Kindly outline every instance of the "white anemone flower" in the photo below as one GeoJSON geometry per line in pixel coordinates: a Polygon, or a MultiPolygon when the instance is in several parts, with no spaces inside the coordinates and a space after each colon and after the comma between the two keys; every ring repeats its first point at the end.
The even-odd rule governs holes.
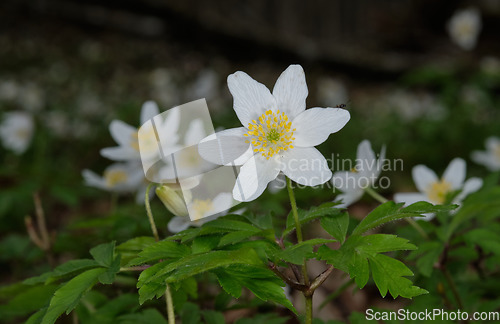
{"type": "Polygon", "coordinates": [[[262,194],[269,182],[275,179],[281,171],[290,179],[302,185],[313,186],[324,183],[330,179],[332,174],[323,155],[314,147],[324,142],[330,134],[340,131],[350,119],[349,111],[338,108],[311,108],[306,110],[306,98],[308,94],[304,71],[300,65],[290,65],[278,78],[272,93],[262,84],[256,81],[244,72],[239,71],[228,76],[228,85],[234,99],[234,110],[243,127],[235,128],[216,133],[218,141],[207,141],[200,143],[199,150],[202,157],[214,163],[225,165],[237,160],[243,164],[233,190],[233,198],[239,201],[252,201],[262,194]],[[228,141],[221,141],[224,137],[228,141]]]}
{"type": "Polygon", "coordinates": [[[344,193],[338,195],[334,201],[338,202],[342,203],[336,207],[340,208],[344,208],[349,206],[359,200],[363,195],[365,189],[373,186],[381,173],[383,165],[385,161],[385,155],[386,149],[384,145],[377,159],[369,141],[365,140],[358,145],[357,152],[356,165],[349,171],[341,171],[335,172],[332,178],[332,182],[335,188],[340,190],[344,193]]]}
{"type": "Polygon", "coordinates": [[[86,185],[109,191],[121,193],[136,191],[142,185],[144,177],[142,169],[133,164],[127,163],[114,163],[106,168],[101,176],[90,170],[86,169],[82,171],[82,175],[86,184],[86,185]]]}
{"type": "Polygon", "coordinates": [[[193,215],[195,219],[191,221],[190,217],[184,214],[182,215],[177,215],[172,218],[168,224],[168,230],[172,233],[177,233],[186,229],[191,226],[199,227],[206,223],[219,217],[226,215],[228,210],[233,206],[233,199],[232,194],[225,192],[217,195],[213,200],[209,199],[194,199],[188,203],[187,210],[189,210],[189,214],[193,215]],[[214,210],[220,210],[225,208],[225,211],[213,214],[214,210]]]}
{"type": "Polygon", "coordinates": [[[34,129],[34,122],[32,117],[29,113],[23,112],[9,112],[4,115],[4,119],[0,126],[0,138],[2,141],[4,147],[13,151],[19,155],[25,152],[32,140],[34,129]]]}
{"type": "Polygon", "coordinates": [[[473,49],[476,45],[477,39],[480,32],[482,26],[480,13],[477,9],[473,8],[469,8],[463,10],[457,11],[451,18],[448,22],[447,26],[448,32],[453,42],[465,50],[469,50],[473,49]]]}
{"type": "MultiPolygon", "coordinates": [[[[417,165],[412,170],[413,180],[419,192],[417,193],[396,193],[393,199],[397,202],[404,202],[409,205],[419,201],[426,201],[435,204],[444,204],[449,193],[460,190],[459,194],[455,196],[451,203],[458,204],[468,195],[480,189],[483,183],[481,178],[471,178],[465,181],[466,173],[466,164],[464,160],[460,158],[455,158],[450,163],[444,172],[442,177],[438,178],[434,171],[423,165],[417,165]]],[[[427,214],[424,220],[430,220],[434,218],[435,214],[427,214]]]]}
{"type": "Polygon", "coordinates": [[[496,137],[490,137],[485,140],[486,151],[473,151],[471,155],[471,159],[475,162],[482,165],[486,166],[490,171],[496,171],[500,170],[500,138],[496,137]]]}
{"type": "MultiPolygon", "coordinates": [[[[120,120],[113,120],[109,127],[113,139],[120,145],[115,147],[105,148],[100,151],[102,156],[115,161],[124,161],[141,160],[141,153],[139,149],[138,132],[138,128],[131,126],[120,120]]],[[[169,146],[174,146],[178,139],[177,131],[179,124],[178,119],[172,118],[172,120],[167,120],[160,126],[156,124],[156,130],[160,132],[162,140],[169,141],[169,146]]],[[[152,101],[148,101],[143,104],[141,111],[141,125],[160,113],[157,104],[152,101]]],[[[151,131],[147,132],[147,137],[152,139],[149,142],[146,137],[141,140],[145,143],[151,143],[152,147],[152,151],[157,152],[157,143],[155,133],[151,127],[151,131]]],[[[146,154],[147,148],[141,150],[146,154]]],[[[175,117],[179,117],[178,114],[171,114],[175,117]]]]}

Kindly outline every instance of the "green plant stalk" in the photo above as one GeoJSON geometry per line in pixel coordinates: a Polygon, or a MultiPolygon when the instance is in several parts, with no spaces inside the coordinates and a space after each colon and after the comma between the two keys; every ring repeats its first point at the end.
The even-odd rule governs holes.
{"type": "MultiPolygon", "coordinates": [[[[406,217],[405,219],[421,236],[427,240],[429,239],[429,237],[422,227],[411,218],[406,217]]],[[[366,193],[367,193],[380,203],[385,203],[389,201],[384,197],[379,194],[370,187],[368,187],[364,189],[366,193]]]]}
{"type": "Polygon", "coordinates": [[[464,310],[464,305],[460,296],[458,292],[458,290],[450,274],[447,269],[444,266],[440,268],[445,278],[449,285],[456,300],[458,306],[460,310],[464,310]]]}
{"type": "Polygon", "coordinates": [[[153,216],[149,200],[149,193],[151,188],[154,184],[155,183],[150,183],[147,188],[146,190],[145,197],[145,206],[148,218],[151,228],[154,237],[156,241],[159,241],[159,237],[156,225],[153,216]]]}
{"type": "Polygon", "coordinates": [[[305,324],[312,324],[313,313],[312,304],[312,295],[308,296],[305,296],[305,300],[306,312],[305,324]]]}
{"type": "MultiPolygon", "coordinates": [[[[159,241],[159,237],[156,225],[154,219],[149,200],[149,193],[154,183],[150,183],[146,189],[145,198],[145,206],[148,218],[151,228],[154,237],[156,241],[159,241]]],[[[175,315],[173,305],[172,297],[169,285],[166,283],[166,292],[165,290],[166,303],[168,323],[171,324],[175,324],[175,315]]]]}
{"type": "Polygon", "coordinates": [[[167,283],[166,288],[166,293],[165,291],[166,299],[167,314],[168,322],[170,324],[175,324],[175,316],[173,302],[171,293],[169,285],[167,283]]]}
{"type": "MultiPolygon", "coordinates": [[[[303,239],[300,221],[298,215],[297,206],[295,197],[291,183],[291,180],[286,176],[287,186],[288,192],[295,223],[296,227],[296,231],[298,243],[302,243],[303,239]]],[[[306,314],[306,324],[312,324],[312,294],[307,296],[304,291],[306,314]]],[[[307,270],[307,265],[305,259],[302,266],[302,271],[304,279],[304,284],[309,287],[309,280],[307,270]]]]}

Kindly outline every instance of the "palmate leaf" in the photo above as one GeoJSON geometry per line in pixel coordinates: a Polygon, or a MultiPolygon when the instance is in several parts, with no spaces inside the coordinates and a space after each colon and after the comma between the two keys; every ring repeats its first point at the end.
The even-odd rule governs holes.
{"type": "Polygon", "coordinates": [[[281,260],[295,264],[299,265],[303,263],[305,258],[307,258],[311,256],[315,245],[325,244],[337,241],[333,239],[320,239],[318,238],[305,241],[291,246],[286,248],[287,249],[277,251],[273,256],[273,259],[281,260]]]}
{"type": "MultiPolygon", "coordinates": [[[[308,211],[303,210],[298,208],[298,216],[300,224],[302,225],[321,217],[338,215],[344,213],[339,209],[334,207],[339,203],[326,203],[317,207],[313,207],[308,211]]],[[[286,228],[281,236],[284,237],[290,233],[295,229],[295,222],[294,217],[291,211],[287,217],[286,228]]]]}
{"type": "Polygon", "coordinates": [[[414,245],[409,243],[406,239],[400,238],[394,235],[382,234],[373,234],[375,235],[363,236],[355,235],[348,238],[339,250],[332,250],[325,246],[320,247],[317,253],[326,262],[343,271],[349,273],[350,277],[354,279],[359,288],[363,288],[367,283],[369,279],[370,269],[373,278],[382,296],[386,296],[388,290],[394,298],[401,296],[407,298],[411,298],[426,293],[423,289],[413,286],[411,281],[403,277],[414,275],[403,263],[380,253],[401,250],[412,250],[417,248],[414,245]]]}
{"type": "Polygon", "coordinates": [[[358,225],[353,231],[351,235],[360,235],[374,228],[389,222],[408,217],[422,217],[422,214],[453,210],[458,206],[454,205],[449,205],[445,206],[441,205],[434,205],[430,203],[422,201],[413,204],[403,208],[404,203],[396,203],[392,201],[389,201],[381,205],[380,205],[367,215],[358,225]]]}
{"type": "Polygon", "coordinates": [[[340,213],[338,214],[331,215],[324,217],[322,217],[320,221],[321,226],[333,237],[338,240],[342,245],[345,241],[349,223],[349,213],[340,213]]]}
{"type": "Polygon", "coordinates": [[[143,271],[140,276],[138,283],[140,299],[141,304],[146,300],[153,298],[155,296],[159,297],[163,294],[165,283],[171,283],[186,279],[197,274],[233,264],[239,264],[262,265],[263,261],[258,256],[256,252],[252,249],[247,248],[231,251],[214,251],[203,253],[190,255],[175,261],[164,261],[153,266],[143,271]]]}
{"type": "Polygon", "coordinates": [[[131,260],[127,265],[128,266],[138,265],[162,259],[171,259],[175,260],[185,256],[191,253],[191,251],[189,247],[183,244],[167,240],[164,240],[147,246],[142,252],[139,252],[138,257],[131,260]]]}
{"type": "Polygon", "coordinates": [[[26,279],[22,282],[29,285],[40,283],[48,283],[53,282],[57,280],[62,279],[68,276],[74,275],[80,272],[94,268],[99,267],[99,264],[95,260],[85,259],[81,259],[79,260],[71,260],[63,264],[56,267],[53,271],[45,273],[39,276],[26,279]]]}
{"type": "Polygon", "coordinates": [[[282,280],[276,277],[274,273],[266,267],[262,266],[257,266],[240,264],[238,265],[232,265],[228,267],[218,269],[214,271],[221,285],[226,292],[236,298],[240,298],[242,287],[246,287],[251,291],[259,298],[264,301],[271,301],[282,305],[295,312],[297,311],[286,297],[283,288],[284,284],[282,280]]]}
{"type": "Polygon", "coordinates": [[[91,289],[92,286],[98,282],[98,277],[108,270],[105,268],[98,268],[94,269],[88,270],[78,275],[66,283],[57,290],[55,292],[45,313],[41,319],[41,324],[49,324],[54,323],[61,314],[65,312],[68,314],[77,305],[84,293],[91,289]]]}
{"type": "Polygon", "coordinates": [[[52,296],[58,285],[37,285],[35,286],[24,286],[23,290],[18,294],[11,297],[7,303],[0,305],[0,318],[8,322],[10,317],[26,315],[43,307],[46,306],[47,302],[52,296]]]}

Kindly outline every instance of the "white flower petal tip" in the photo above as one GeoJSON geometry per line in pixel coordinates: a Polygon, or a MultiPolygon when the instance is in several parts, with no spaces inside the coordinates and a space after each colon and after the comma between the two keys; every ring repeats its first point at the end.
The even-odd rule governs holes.
{"type": "Polygon", "coordinates": [[[350,114],[347,110],[339,108],[310,108],[301,113],[293,120],[292,124],[297,130],[295,133],[295,145],[302,147],[306,147],[315,146],[320,144],[327,140],[328,136],[333,133],[337,132],[345,126],[350,119],[350,114]]]}
{"type": "Polygon", "coordinates": [[[500,170],[500,138],[496,137],[490,137],[485,140],[486,151],[475,151],[471,153],[471,158],[475,163],[483,165],[489,170],[493,172],[500,170]]]}
{"type": "Polygon", "coordinates": [[[459,158],[454,158],[450,163],[444,172],[442,177],[444,181],[448,182],[451,186],[453,190],[459,190],[462,185],[465,179],[466,175],[466,163],[463,159],[459,158]]]}

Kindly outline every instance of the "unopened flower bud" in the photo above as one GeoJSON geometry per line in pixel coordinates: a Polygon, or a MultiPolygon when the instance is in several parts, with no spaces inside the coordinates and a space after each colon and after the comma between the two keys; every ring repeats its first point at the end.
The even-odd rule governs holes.
{"type": "Polygon", "coordinates": [[[188,216],[188,211],[184,200],[180,191],[173,189],[166,185],[163,185],[156,188],[156,194],[168,210],[172,213],[177,216],[186,217],[188,216]]]}

